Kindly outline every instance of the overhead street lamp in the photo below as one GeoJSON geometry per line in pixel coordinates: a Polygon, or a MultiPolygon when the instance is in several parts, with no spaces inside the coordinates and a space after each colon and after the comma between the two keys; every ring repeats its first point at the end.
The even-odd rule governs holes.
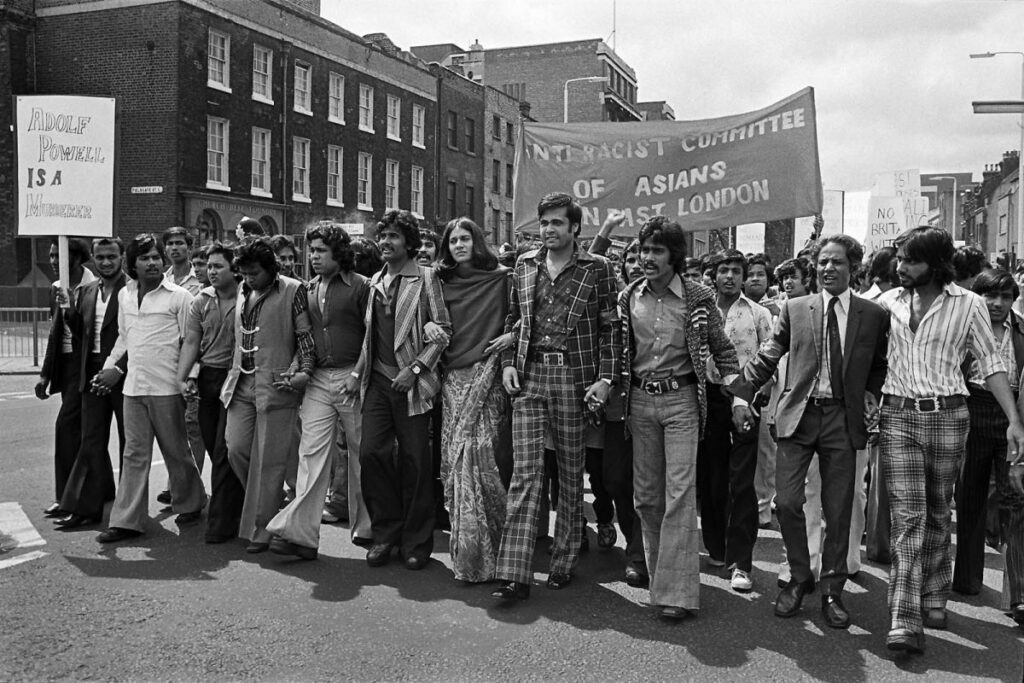
{"type": "MultiPolygon", "coordinates": [[[[957,230],[959,226],[959,223],[957,211],[957,179],[955,176],[943,175],[939,175],[935,176],[931,176],[931,180],[950,179],[953,181],[953,195],[952,208],[953,220],[951,234],[953,239],[957,239],[957,230]]],[[[937,190],[936,192],[937,199],[940,196],[937,190]]]]}
{"type": "Polygon", "coordinates": [[[974,113],[1017,113],[1021,115],[1020,128],[1020,146],[1018,152],[1018,171],[1016,201],[1017,217],[1016,221],[1017,237],[1017,245],[1016,254],[1018,259],[1024,257],[1024,52],[1016,51],[991,52],[970,54],[971,59],[991,58],[997,55],[1017,55],[1021,57],[1021,100],[1015,101],[973,102],[974,113]]]}
{"type": "Polygon", "coordinates": [[[604,76],[594,76],[592,77],[583,77],[570,79],[564,82],[563,91],[563,123],[568,123],[569,91],[568,87],[570,83],[578,82],[599,83],[609,83],[611,78],[604,76]]]}

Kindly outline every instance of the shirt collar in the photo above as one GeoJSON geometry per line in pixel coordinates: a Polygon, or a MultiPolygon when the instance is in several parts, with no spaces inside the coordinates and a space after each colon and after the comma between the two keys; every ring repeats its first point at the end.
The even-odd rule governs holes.
{"type": "MultiPolygon", "coordinates": [[[[682,278],[677,272],[669,282],[668,290],[677,297],[681,299],[684,297],[682,278]]],[[[649,281],[645,277],[638,286],[639,291],[641,294],[650,290],[649,281]]]]}
{"type": "MultiPolygon", "coordinates": [[[[352,280],[351,273],[340,268],[335,275],[331,278],[332,280],[338,278],[347,286],[352,286],[352,280]]],[[[317,287],[315,286],[323,281],[322,276],[318,275],[308,282],[311,289],[317,287]]]]}
{"type": "MultiPolygon", "coordinates": [[[[574,241],[573,252],[567,265],[572,266],[579,260],[594,260],[587,252],[580,250],[578,244],[574,241]]],[[[546,247],[541,247],[537,252],[534,258],[535,262],[540,265],[545,263],[548,251],[546,247]]]]}
{"type": "Polygon", "coordinates": [[[827,310],[827,308],[832,298],[836,298],[839,300],[839,304],[842,308],[842,310],[848,312],[852,295],[852,291],[849,287],[837,296],[833,295],[826,290],[822,290],[823,302],[827,310]]]}

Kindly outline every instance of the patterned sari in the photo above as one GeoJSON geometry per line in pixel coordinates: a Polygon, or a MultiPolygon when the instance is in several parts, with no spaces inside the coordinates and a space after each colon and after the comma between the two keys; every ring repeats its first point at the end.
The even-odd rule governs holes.
{"type": "Polygon", "coordinates": [[[450,552],[455,578],[469,582],[484,582],[493,580],[506,510],[506,490],[500,477],[497,462],[511,450],[511,423],[508,397],[501,384],[499,354],[494,354],[468,368],[447,370],[443,384],[442,469],[445,497],[451,520],[450,552]]]}

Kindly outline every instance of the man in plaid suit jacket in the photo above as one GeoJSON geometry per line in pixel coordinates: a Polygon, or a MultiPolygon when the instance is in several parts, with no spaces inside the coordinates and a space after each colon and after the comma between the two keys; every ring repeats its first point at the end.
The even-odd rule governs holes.
{"type": "Polygon", "coordinates": [[[513,397],[514,472],[508,495],[507,515],[497,563],[496,578],[505,583],[492,596],[506,600],[527,598],[541,494],[545,437],[550,430],[554,438],[560,489],[557,518],[548,587],[557,590],[568,584],[577,560],[581,538],[578,532],[582,525],[582,477],[585,454],[584,441],[585,411],[601,412],[619,370],[620,338],[616,302],[617,289],[613,267],[602,257],[590,255],[576,245],[582,217],[581,207],[567,194],[556,193],[545,196],[537,206],[543,248],[523,254],[517,263],[505,331],[516,334],[516,349],[503,358],[503,385],[513,397]]]}

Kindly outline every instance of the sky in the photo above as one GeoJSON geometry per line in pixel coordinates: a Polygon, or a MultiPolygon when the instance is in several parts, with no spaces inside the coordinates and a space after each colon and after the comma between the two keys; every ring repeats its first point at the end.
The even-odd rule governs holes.
{"type": "Polygon", "coordinates": [[[999,162],[1004,151],[1020,147],[1019,119],[1011,115],[974,115],[970,103],[975,100],[1021,99],[1022,95],[1022,56],[1002,55],[989,59],[969,59],[969,53],[1024,50],[1024,0],[864,2],[733,0],[465,0],[387,0],[377,3],[322,0],[322,16],[357,34],[384,31],[398,47],[451,42],[466,48],[476,39],[487,49],[602,37],[637,72],[638,100],[667,100],[679,121],[709,118],[761,109],[809,85],[815,88],[820,162],[824,187],[857,193],[869,191],[878,173],[917,168],[923,173],[972,172],[979,182],[985,165],[999,162]]]}

